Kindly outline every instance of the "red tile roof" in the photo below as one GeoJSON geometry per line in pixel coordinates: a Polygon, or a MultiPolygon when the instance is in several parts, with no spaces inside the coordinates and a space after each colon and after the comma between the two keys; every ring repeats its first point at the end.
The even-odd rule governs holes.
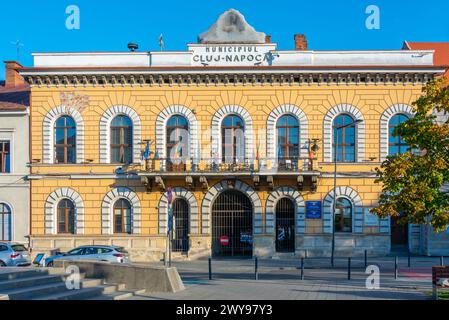
{"type": "Polygon", "coordinates": [[[29,84],[25,84],[23,85],[22,85],[10,88],[7,88],[3,86],[0,86],[0,103],[5,102],[29,106],[30,104],[30,94],[31,90],[29,84]]]}

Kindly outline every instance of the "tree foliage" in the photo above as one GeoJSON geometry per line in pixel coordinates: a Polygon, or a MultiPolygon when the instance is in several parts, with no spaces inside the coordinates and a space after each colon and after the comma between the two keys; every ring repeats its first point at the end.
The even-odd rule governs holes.
{"type": "Polygon", "coordinates": [[[423,89],[423,94],[413,105],[415,115],[395,128],[393,135],[400,135],[411,149],[405,154],[389,156],[380,168],[376,168],[377,177],[376,182],[383,185],[382,193],[379,200],[379,206],[371,211],[381,217],[393,216],[398,218],[398,223],[410,223],[419,224],[430,223],[436,231],[442,231],[449,223],[449,193],[445,192],[443,186],[449,185],[449,119],[442,123],[437,123],[433,110],[449,113],[449,87],[446,80],[440,79],[429,82],[423,89]]]}

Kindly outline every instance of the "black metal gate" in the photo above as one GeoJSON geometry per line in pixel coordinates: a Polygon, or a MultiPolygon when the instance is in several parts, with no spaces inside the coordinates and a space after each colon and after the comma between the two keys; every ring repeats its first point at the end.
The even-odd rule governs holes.
{"type": "Polygon", "coordinates": [[[172,202],[173,214],[174,226],[173,231],[172,248],[174,252],[188,252],[189,248],[189,241],[188,237],[189,229],[189,208],[188,204],[186,200],[181,198],[177,198],[172,202]]]}
{"type": "Polygon", "coordinates": [[[213,256],[230,256],[251,257],[253,245],[253,212],[251,203],[248,197],[239,191],[233,190],[227,190],[220,194],[215,201],[212,208],[212,252],[213,256]]]}
{"type": "Polygon", "coordinates": [[[281,198],[276,205],[276,252],[295,252],[295,206],[292,200],[285,198],[281,198]]]}

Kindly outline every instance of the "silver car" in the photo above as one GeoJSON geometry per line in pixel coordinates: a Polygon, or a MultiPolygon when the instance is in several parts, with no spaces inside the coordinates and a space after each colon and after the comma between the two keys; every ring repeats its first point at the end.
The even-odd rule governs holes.
{"type": "Polygon", "coordinates": [[[67,260],[94,260],[111,262],[120,263],[129,263],[129,255],[127,251],[122,247],[114,246],[82,246],[71,250],[66,253],[60,253],[49,257],[45,259],[45,267],[52,267],[54,263],[54,260],[60,259],[67,260]]]}
{"type": "Polygon", "coordinates": [[[0,242],[0,267],[11,266],[26,266],[31,265],[31,258],[29,252],[23,244],[10,242],[0,242]]]}

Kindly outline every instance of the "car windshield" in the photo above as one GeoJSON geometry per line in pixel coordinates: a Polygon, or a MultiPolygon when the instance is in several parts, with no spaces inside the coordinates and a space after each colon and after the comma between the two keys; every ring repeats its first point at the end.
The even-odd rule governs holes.
{"type": "Polygon", "coordinates": [[[122,247],[117,247],[114,249],[118,252],[126,254],[129,253],[122,247]]]}
{"type": "Polygon", "coordinates": [[[10,247],[14,250],[12,251],[19,252],[27,251],[27,250],[24,245],[18,244],[17,245],[13,245],[10,247]]]}

